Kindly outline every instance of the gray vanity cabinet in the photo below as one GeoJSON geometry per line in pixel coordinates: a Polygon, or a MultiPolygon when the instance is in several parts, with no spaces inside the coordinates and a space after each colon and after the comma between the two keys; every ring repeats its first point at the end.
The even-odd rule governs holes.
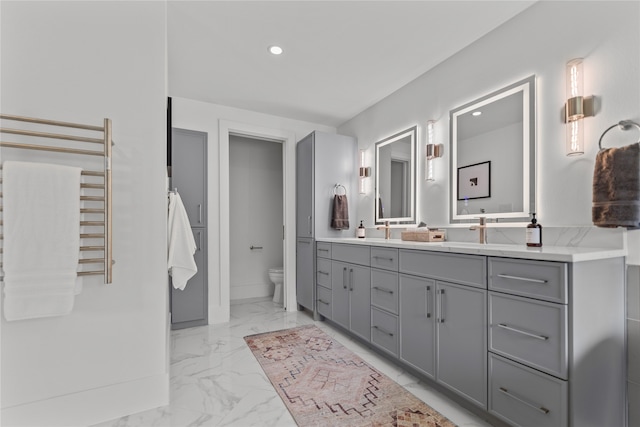
{"type": "Polygon", "coordinates": [[[298,305],[315,312],[317,299],[315,277],[315,239],[321,237],[353,237],[356,228],[355,207],[357,203],[357,181],[356,160],[357,146],[355,138],[339,135],[315,131],[298,141],[296,148],[296,234],[298,243],[296,283],[297,301],[298,305]],[[346,193],[348,201],[350,225],[349,230],[336,230],[331,228],[331,210],[336,183],[341,185],[340,194],[346,193]]]}
{"type": "Polygon", "coordinates": [[[487,408],[487,363],[486,256],[432,253],[418,250],[400,250],[399,269],[401,274],[400,283],[400,321],[401,359],[482,408],[487,408]]]}
{"type": "Polygon", "coordinates": [[[625,426],[624,261],[623,257],[570,263],[494,257],[489,257],[488,269],[489,351],[489,412],[513,425],[532,426],[625,426]]]}
{"type": "Polygon", "coordinates": [[[400,275],[400,335],[401,343],[400,358],[413,367],[482,407],[486,408],[487,397],[486,388],[487,375],[486,362],[486,291],[482,289],[403,274],[400,275]]]}
{"type": "Polygon", "coordinates": [[[331,273],[332,281],[332,320],[336,323],[349,330],[367,341],[370,341],[371,328],[370,313],[370,268],[363,266],[336,261],[332,261],[332,269],[331,273]]]}
{"type": "Polygon", "coordinates": [[[448,387],[482,407],[486,409],[487,401],[487,351],[486,290],[456,284],[436,281],[436,298],[437,302],[436,319],[437,330],[436,357],[436,381],[448,387]]]}
{"type": "Polygon", "coordinates": [[[435,367],[436,353],[435,348],[436,338],[436,320],[435,307],[436,284],[435,280],[402,274],[400,278],[400,359],[407,363],[430,378],[435,379],[435,367]]]}
{"type": "MultiPolygon", "coordinates": [[[[313,283],[315,266],[314,259],[314,241],[310,238],[302,238],[298,237],[296,243],[296,284],[302,284],[310,282],[313,283]]],[[[313,303],[315,298],[312,286],[296,286],[297,294],[297,303],[305,307],[309,308],[316,307],[313,303]]]]}

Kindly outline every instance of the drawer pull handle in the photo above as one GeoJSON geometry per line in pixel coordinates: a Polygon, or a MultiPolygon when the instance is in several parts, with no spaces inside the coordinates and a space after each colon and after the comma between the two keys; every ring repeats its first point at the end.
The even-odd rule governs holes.
{"type": "Polygon", "coordinates": [[[430,305],[429,302],[429,296],[431,288],[430,286],[426,286],[425,289],[425,314],[426,318],[431,318],[431,313],[429,310],[430,305]]]}
{"type": "Polygon", "coordinates": [[[321,299],[318,299],[318,303],[319,302],[323,304],[328,305],[331,303],[325,301],[321,299]]]}
{"type": "Polygon", "coordinates": [[[321,274],[329,276],[331,274],[329,273],[324,271],[318,270],[318,273],[321,274]]]}
{"type": "Polygon", "coordinates": [[[376,286],[372,288],[386,293],[392,294],[395,293],[391,290],[385,288],[381,288],[376,286]]]}
{"type": "Polygon", "coordinates": [[[393,258],[385,257],[375,256],[372,258],[379,260],[386,260],[392,262],[393,262],[394,259],[393,258]]]}
{"type": "Polygon", "coordinates": [[[352,291],[354,290],[353,285],[353,269],[350,269],[349,278],[349,290],[352,291]]]}
{"type": "Polygon", "coordinates": [[[538,283],[542,283],[543,284],[548,282],[547,280],[543,279],[526,278],[526,277],[515,276],[503,274],[498,274],[497,276],[501,278],[516,280],[530,282],[538,283]]]}
{"type": "Polygon", "coordinates": [[[319,251],[328,252],[330,251],[327,249],[321,248],[316,249],[319,251]]]}
{"type": "Polygon", "coordinates": [[[380,331],[381,332],[390,336],[394,336],[395,335],[391,332],[387,331],[387,330],[376,325],[374,325],[373,328],[380,331]]]}
{"type": "Polygon", "coordinates": [[[444,289],[440,289],[435,292],[439,295],[438,300],[438,312],[439,316],[437,319],[437,323],[444,323],[445,321],[444,310],[443,301],[443,297],[445,293],[444,289]]]}
{"type": "Polygon", "coordinates": [[[521,334],[544,341],[549,339],[549,337],[541,335],[538,335],[531,333],[502,324],[498,324],[498,327],[514,332],[521,334]]]}
{"type": "Polygon", "coordinates": [[[521,398],[516,396],[508,391],[506,388],[500,387],[499,386],[499,390],[504,394],[519,402],[536,410],[544,414],[549,414],[550,410],[541,406],[537,406],[528,402],[521,398]]]}

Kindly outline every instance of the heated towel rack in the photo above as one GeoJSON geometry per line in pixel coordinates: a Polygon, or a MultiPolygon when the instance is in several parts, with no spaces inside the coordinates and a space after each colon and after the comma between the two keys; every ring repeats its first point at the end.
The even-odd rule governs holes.
{"type": "Polygon", "coordinates": [[[80,199],[81,203],[80,239],[81,239],[79,266],[78,276],[103,275],[105,284],[112,283],[113,260],[112,239],[112,170],[111,166],[112,152],[112,124],[110,119],[104,118],[102,126],[97,126],[11,115],[0,113],[0,119],[18,125],[14,122],[28,123],[27,129],[0,127],[1,140],[0,147],[42,151],[81,156],[96,156],[104,159],[101,165],[87,170],[83,167],[80,199]],[[53,133],[40,130],[41,126],[54,126],[63,129],[61,133],[53,133]],[[102,269],[96,267],[92,270],[84,270],[84,265],[102,265],[102,269]],[[5,135],[11,135],[15,142],[5,141],[5,135]],[[100,144],[103,149],[85,149],[100,144]],[[103,252],[103,257],[95,257],[95,252],[103,252]],[[102,244],[94,243],[101,240],[102,244]],[[97,227],[100,231],[94,231],[97,227]]]}

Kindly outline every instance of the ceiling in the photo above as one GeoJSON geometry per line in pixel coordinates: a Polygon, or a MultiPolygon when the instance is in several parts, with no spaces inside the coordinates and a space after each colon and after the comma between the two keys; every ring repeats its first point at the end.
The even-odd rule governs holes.
{"type": "Polygon", "coordinates": [[[187,98],[336,127],[368,108],[532,5],[535,1],[224,1],[200,1],[170,0],[167,4],[168,26],[168,83],[170,96],[187,98]],[[281,56],[271,55],[266,49],[275,43],[285,49],[281,56]]]}

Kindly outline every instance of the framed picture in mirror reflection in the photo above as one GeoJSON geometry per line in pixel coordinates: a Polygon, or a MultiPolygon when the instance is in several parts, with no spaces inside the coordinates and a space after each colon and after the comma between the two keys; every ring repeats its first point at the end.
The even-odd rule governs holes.
{"type": "Polygon", "coordinates": [[[491,197],[491,161],[487,161],[457,168],[457,200],[465,200],[485,198],[491,197]]]}

